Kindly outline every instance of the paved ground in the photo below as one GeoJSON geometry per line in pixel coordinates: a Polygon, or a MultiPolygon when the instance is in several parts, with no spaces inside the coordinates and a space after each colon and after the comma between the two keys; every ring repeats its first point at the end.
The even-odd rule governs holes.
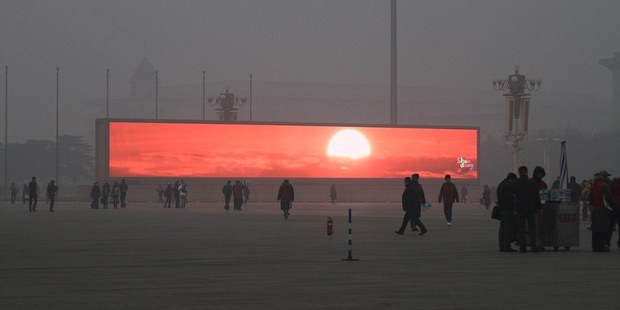
{"type": "Polygon", "coordinates": [[[327,204],[296,203],[288,221],[283,220],[276,203],[253,203],[242,212],[225,211],[216,203],[192,203],[185,209],[166,209],[150,204],[132,204],[126,209],[92,210],[85,205],[60,203],[55,213],[46,212],[44,203],[37,214],[29,214],[23,204],[0,207],[0,309],[412,309],[617,309],[620,289],[620,252],[615,247],[612,253],[592,253],[586,224],[581,227],[581,246],[566,251],[534,253],[501,253],[497,251],[496,236],[498,222],[490,219],[488,211],[475,204],[455,206],[454,225],[447,228],[438,204],[422,216],[430,232],[420,237],[408,231],[402,237],[393,232],[400,225],[402,213],[398,204],[357,203],[327,204]],[[341,262],[347,255],[347,208],[353,208],[353,257],[361,260],[356,262],[341,262]],[[332,216],[335,221],[335,235],[326,236],[326,216],[332,216]]]}

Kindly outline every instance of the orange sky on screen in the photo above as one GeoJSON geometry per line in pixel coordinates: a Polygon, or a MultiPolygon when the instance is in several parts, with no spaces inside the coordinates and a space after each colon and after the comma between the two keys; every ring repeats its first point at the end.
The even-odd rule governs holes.
{"type": "Polygon", "coordinates": [[[294,178],[400,178],[416,172],[425,177],[443,178],[445,174],[452,174],[454,178],[477,178],[477,131],[473,129],[433,129],[411,128],[359,127],[270,125],[110,122],[110,177],[239,177],[294,178]],[[354,129],[363,134],[371,144],[371,155],[357,160],[327,157],[327,147],[331,137],[341,129],[354,129]],[[462,156],[474,164],[474,170],[459,170],[457,159],[462,156]]]}

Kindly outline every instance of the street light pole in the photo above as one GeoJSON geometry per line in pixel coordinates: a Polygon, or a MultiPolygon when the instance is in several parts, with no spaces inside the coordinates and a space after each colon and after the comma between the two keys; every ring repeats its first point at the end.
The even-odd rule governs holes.
{"type": "Polygon", "coordinates": [[[524,75],[519,74],[519,66],[516,65],[514,74],[509,75],[508,78],[496,79],[492,80],[494,89],[498,91],[508,91],[504,94],[506,109],[506,132],[505,137],[508,143],[512,144],[513,150],[514,172],[518,172],[519,158],[519,154],[522,149],[520,144],[524,139],[528,131],[529,97],[531,95],[524,90],[535,91],[539,90],[542,80],[538,79],[534,79],[530,80],[526,79],[524,75]]]}
{"type": "Polygon", "coordinates": [[[205,86],[206,81],[205,78],[206,72],[204,69],[202,72],[202,79],[203,83],[202,88],[202,99],[203,115],[202,119],[205,120],[206,118],[206,113],[205,96],[205,92],[206,84],[205,86]]]}
{"type": "Polygon", "coordinates": [[[111,70],[107,69],[106,70],[106,118],[110,119],[109,118],[109,71],[111,70]]]}
{"type": "Polygon", "coordinates": [[[391,67],[390,90],[390,123],[393,125],[397,124],[397,13],[396,0],[392,0],[391,3],[391,67]]]}
{"type": "Polygon", "coordinates": [[[8,178],[8,65],[5,65],[5,132],[4,165],[4,180],[5,192],[8,198],[9,197],[8,178]]]}
{"type": "Polygon", "coordinates": [[[159,82],[158,75],[159,71],[157,69],[155,72],[156,76],[156,80],[155,97],[155,118],[157,121],[158,117],[158,86],[159,82]]]}
{"type": "Polygon", "coordinates": [[[250,121],[252,121],[252,90],[253,76],[250,72],[250,94],[249,98],[250,108],[250,121]]]}
{"type": "Polygon", "coordinates": [[[56,184],[60,186],[59,173],[59,72],[60,68],[58,66],[56,69],[56,172],[55,176],[56,184]]]}

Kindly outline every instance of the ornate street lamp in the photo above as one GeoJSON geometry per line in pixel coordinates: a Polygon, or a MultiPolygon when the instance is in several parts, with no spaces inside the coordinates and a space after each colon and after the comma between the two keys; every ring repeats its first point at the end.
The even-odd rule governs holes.
{"type": "Polygon", "coordinates": [[[236,97],[233,93],[229,92],[229,87],[226,85],[225,92],[214,98],[212,97],[208,97],[208,102],[210,106],[219,106],[216,110],[220,121],[236,121],[238,108],[235,108],[235,105],[239,107],[244,106],[246,102],[246,98],[236,97]]]}
{"type": "Polygon", "coordinates": [[[526,79],[525,75],[519,74],[519,66],[516,65],[514,74],[509,75],[508,78],[498,79],[493,80],[494,89],[498,91],[507,91],[504,95],[505,99],[506,112],[505,117],[505,137],[508,143],[512,144],[514,159],[514,171],[516,172],[518,168],[519,156],[521,149],[520,143],[524,140],[528,130],[528,116],[529,110],[530,94],[525,92],[526,90],[531,91],[535,91],[539,90],[542,83],[542,79],[526,79]]]}

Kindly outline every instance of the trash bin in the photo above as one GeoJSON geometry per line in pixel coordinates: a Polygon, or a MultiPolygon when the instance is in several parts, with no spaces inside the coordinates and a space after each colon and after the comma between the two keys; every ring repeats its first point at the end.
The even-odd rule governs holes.
{"type": "Polygon", "coordinates": [[[545,190],[540,192],[542,202],[542,210],[539,212],[537,222],[537,244],[542,247],[553,247],[556,251],[561,247],[568,251],[572,247],[579,246],[579,203],[571,203],[570,190],[545,190]]]}

